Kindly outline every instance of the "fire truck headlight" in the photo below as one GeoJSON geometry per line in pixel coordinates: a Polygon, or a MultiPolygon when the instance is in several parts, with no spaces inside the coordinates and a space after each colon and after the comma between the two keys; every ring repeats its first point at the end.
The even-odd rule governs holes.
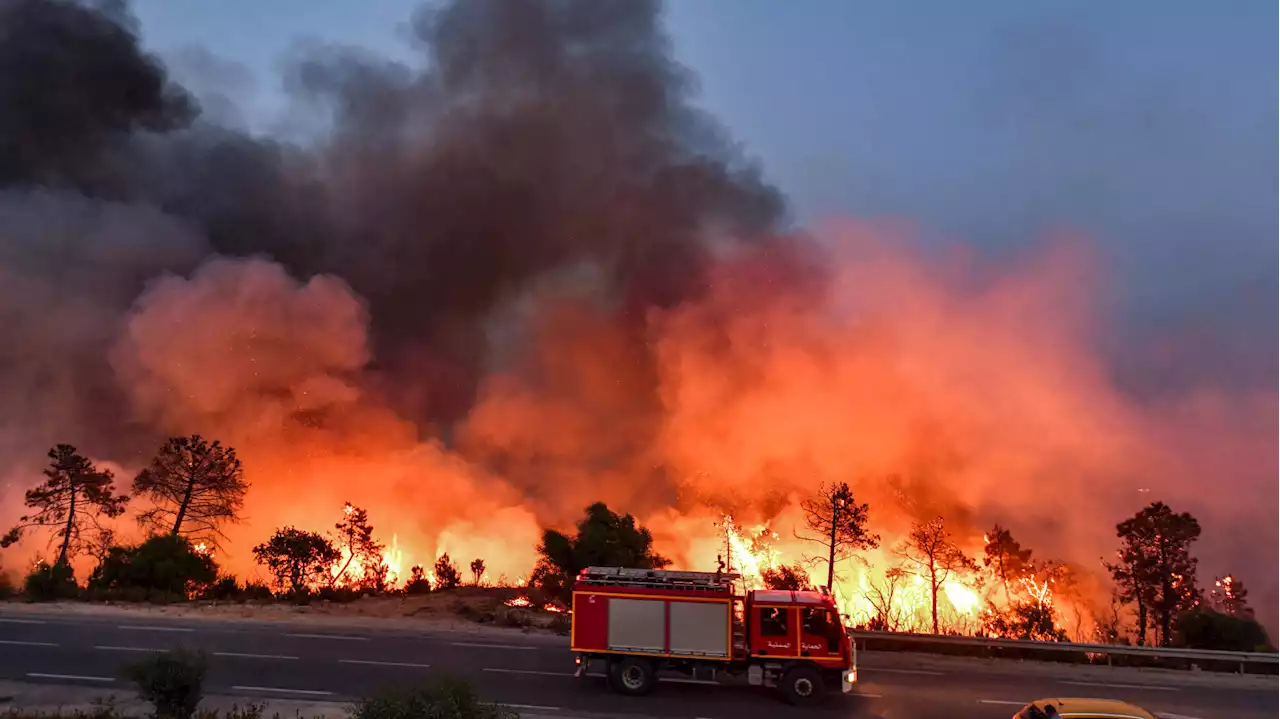
{"type": "Polygon", "coordinates": [[[844,678],[847,683],[854,684],[857,682],[857,674],[856,670],[847,672],[844,678]]]}

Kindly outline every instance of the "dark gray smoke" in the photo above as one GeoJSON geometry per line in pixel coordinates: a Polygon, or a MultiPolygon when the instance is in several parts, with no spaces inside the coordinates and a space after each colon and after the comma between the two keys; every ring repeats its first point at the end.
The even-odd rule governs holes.
{"type": "MultiPolygon", "coordinates": [[[[215,254],[268,256],[300,276],[329,271],[344,277],[370,305],[375,353],[387,386],[405,385],[405,376],[435,375],[425,393],[406,393],[419,417],[449,420],[466,412],[486,350],[482,319],[540,275],[585,262],[605,268],[606,294],[634,307],[638,327],[645,308],[666,306],[695,293],[706,253],[701,238],[720,229],[748,237],[769,231],[782,215],[783,201],[710,120],[690,105],[692,78],[672,59],[656,2],[473,0],[423,8],[412,23],[429,69],[419,73],[355,51],[322,48],[301,59],[286,80],[298,99],[329,118],[333,131],[309,147],[288,146],[199,120],[191,95],[168,80],[161,62],[141,48],[124,3],[91,4],[57,0],[0,0],[0,188],[36,187],[146,208],[187,222],[215,254]]],[[[104,257],[95,270],[141,289],[139,272],[110,260],[113,249],[99,246],[82,251],[104,257]]],[[[165,261],[155,254],[158,266],[185,271],[191,263],[165,261]]]]}

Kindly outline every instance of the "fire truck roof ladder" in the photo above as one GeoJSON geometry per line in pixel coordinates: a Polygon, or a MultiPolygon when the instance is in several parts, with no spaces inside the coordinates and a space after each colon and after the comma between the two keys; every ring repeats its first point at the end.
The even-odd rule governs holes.
{"type": "Polygon", "coordinates": [[[733,582],[741,575],[730,573],[656,570],[608,567],[589,567],[581,571],[577,580],[579,584],[698,591],[721,592],[732,591],[733,582]]]}

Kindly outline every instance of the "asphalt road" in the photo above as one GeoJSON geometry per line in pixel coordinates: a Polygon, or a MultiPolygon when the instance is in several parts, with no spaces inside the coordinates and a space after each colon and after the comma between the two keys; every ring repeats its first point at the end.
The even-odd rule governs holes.
{"type": "Polygon", "coordinates": [[[798,710],[753,687],[694,684],[688,680],[664,682],[650,697],[628,698],[610,693],[602,678],[573,679],[572,658],[562,637],[412,632],[326,625],[321,628],[297,624],[116,617],[72,617],[0,612],[0,679],[121,688],[128,686],[118,678],[123,664],[176,646],[199,647],[213,656],[206,692],[248,696],[342,701],[394,682],[411,681],[432,669],[448,670],[472,678],[486,698],[539,714],[620,714],[688,719],[784,719],[788,717],[914,719],[974,719],[1009,717],[1018,706],[1033,698],[1086,695],[1128,700],[1155,712],[1206,719],[1276,716],[1276,690],[1201,685],[1170,679],[1156,684],[1075,678],[1069,673],[1012,675],[977,664],[953,663],[942,669],[923,669],[900,655],[861,653],[857,695],[840,697],[817,709],[798,710]]]}

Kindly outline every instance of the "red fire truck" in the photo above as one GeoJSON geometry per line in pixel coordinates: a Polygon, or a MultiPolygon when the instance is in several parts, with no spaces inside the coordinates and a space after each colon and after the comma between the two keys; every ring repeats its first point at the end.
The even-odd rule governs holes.
{"type": "Polygon", "coordinates": [[[737,574],[589,567],[578,575],[572,597],[571,649],[576,653],[577,677],[603,669],[613,689],[626,695],[643,695],[653,690],[661,672],[677,672],[696,679],[716,680],[719,675],[745,675],[748,685],[778,688],[793,705],[815,704],[831,691],[850,692],[857,680],[856,647],[845,630],[832,597],[824,591],[753,590],[738,596],[733,589],[737,574]]]}

